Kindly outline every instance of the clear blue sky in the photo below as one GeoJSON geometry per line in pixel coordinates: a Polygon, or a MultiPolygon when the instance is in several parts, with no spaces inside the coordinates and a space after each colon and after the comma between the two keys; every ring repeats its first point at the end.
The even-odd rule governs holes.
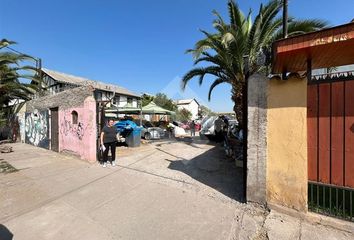
{"type": "MultiPolygon", "coordinates": [[[[1,0],[0,17],[0,38],[6,38],[18,42],[16,49],[34,56],[42,58],[44,67],[76,75],[120,85],[139,93],[146,92],[154,94],[165,89],[173,97],[180,96],[178,78],[182,77],[192,66],[192,57],[183,53],[186,49],[192,48],[195,42],[202,37],[198,29],[211,30],[213,16],[211,12],[214,8],[226,17],[226,0],[139,0],[135,1],[119,0],[1,0]]],[[[299,18],[319,18],[327,20],[333,25],[345,24],[354,18],[354,0],[289,0],[289,14],[299,18]]],[[[230,88],[225,84],[215,89],[212,99],[208,104],[214,111],[231,111],[233,105],[230,99],[230,88]]],[[[207,102],[207,95],[211,79],[207,79],[201,88],[195,80],[189,85],[200,100],[207,102]]],[[[241,0],[236,1],[245,13],[251,7],[255,14],[258,10],[261,0],[241,0]]]]}

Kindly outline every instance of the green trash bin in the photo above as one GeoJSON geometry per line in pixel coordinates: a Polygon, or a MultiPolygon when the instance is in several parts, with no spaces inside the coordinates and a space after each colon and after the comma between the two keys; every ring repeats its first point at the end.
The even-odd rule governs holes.
{"type": "Polygon", "coordinates": [[[129,147],[139,147],[141,142],[141,129],[139,128],[134,128],[136,129],[132,129],[128,134],[126,138],[126,143],[128,146],[129,147]]]}

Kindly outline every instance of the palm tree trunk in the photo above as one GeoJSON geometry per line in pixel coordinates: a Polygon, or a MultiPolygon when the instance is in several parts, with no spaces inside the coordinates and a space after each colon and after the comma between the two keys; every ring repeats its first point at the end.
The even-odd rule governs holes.
{"type": "Polygon", "coordinates": [[[240,127],[242,127],[243,123],[243,117],[244,113],[243,108],[243,104],[244,87],[242,83],[242,86],[238,85],[232,85],[232,96],[231,98],[234,103],[234,105],[233,109],[236,115],[236,118],[238,122],[240,127]]]}
{"type": "Polygon", "coordinates": [[[235,104],[234,106],[234,110],[236,114],[236,118],[238,121],[239,126],[243,131],[242,153],[243,157],[243,193],[246,200],[247,173],[247,124],[248,118],[247,120],[248,110],[248,93],[247,95],[248,88],[247,81],[243,82],[239,85],[233,84],[232,89],[232,100],[233,100],[235,104]]]}

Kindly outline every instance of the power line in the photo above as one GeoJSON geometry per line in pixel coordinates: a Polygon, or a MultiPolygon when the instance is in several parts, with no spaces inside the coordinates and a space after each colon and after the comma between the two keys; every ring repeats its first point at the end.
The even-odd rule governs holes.
{"type": "Polygon", "coordinates": [[[18,54],[24,55],[32,58],[36,61],[36,67],[40,69],[41,69],[42,63],[41,58],[37,58],[29,55],[27,54],[25,54],[11,47],[8,46],[4,47],[18,54]]]}
{"type": "Polygon", "coordinates": [[[8,46],[4,47],[12,51],[22,55],[28,55],[26,54],[25,54],[14,49],[8,46]]]}

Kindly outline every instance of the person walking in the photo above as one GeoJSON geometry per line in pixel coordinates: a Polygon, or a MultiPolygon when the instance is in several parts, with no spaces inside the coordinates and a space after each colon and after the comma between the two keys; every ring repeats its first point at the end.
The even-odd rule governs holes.
{"type": "Polygon", "coordinates": [[[111,150],[112,160],[111,164],[114,168],[116,165],[115,159],[116,155],[116,148],[117,136],[116,138],[117,132],[115,125],[114,127],[114,123],[113,119],[109,119],[106,126],[102,129],[100,140],[101,140],[101,147],[103,151],[103,158],[102,167],[107,167],[108,157],[108,153],[109,149],[111,150]]]}
{"type": "Polygon", "coordinates": [[[192,138],[194,135],[195,137],[195,129],[196,125],[194,120],[192,120],[192,122],[190,124],[190,130],[192,138]]]}

